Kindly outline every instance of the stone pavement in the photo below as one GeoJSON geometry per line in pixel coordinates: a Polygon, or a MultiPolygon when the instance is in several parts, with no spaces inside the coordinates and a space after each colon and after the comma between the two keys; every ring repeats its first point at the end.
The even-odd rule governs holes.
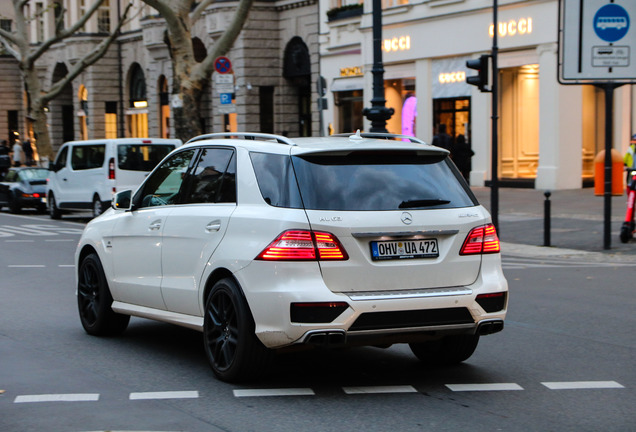
{"type": "MultiPolygon", "coordinates": [[[[498,231],[502,246],[502,255],[538,257],[574,256],[591,260],[626,262],[636,262],[636,239],[624,245],[620,242],[619,233],[626,209],[626,196],[612,196],[611,229],[611,246],[609,250],[604,249],[604,196],[594,196],[594,188],[552,191],[550,199],[551,203],[551,214],[550,247],[544,247],[544,191],[535,189],[513,188],[499,188],[499,224],[498,231]]],[[[490,211],[490,187],[476,187],[472,189],[481,204],[490,211]]]]}

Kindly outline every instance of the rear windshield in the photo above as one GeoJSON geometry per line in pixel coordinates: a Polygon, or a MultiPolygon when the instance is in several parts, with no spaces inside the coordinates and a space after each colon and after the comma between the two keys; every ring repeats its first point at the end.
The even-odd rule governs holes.
{"type": "Polygon", "coordinates": [[[118,168],[123,170],[138,171],[150,171],[169,153],[176,147],[170,144],[162,145],[126,144],[122,144],[118,146],[118,168]]]}
{"type": "MultiPolygon", "coordinates": [[[[443,155],[419,154],[412,152],[381,152],[376,151],[329,155],[308,155],[292,157],[292,163],[303,204],[307,209],[318,210],[362,211],[385,211],[389,210],[457,208],[477,205],[477,201],[457,170],[443,155]]],[[[259,167],[254,164],[262,194],[264,190],[261,180],[267,178],[267,193],[271,196],[293,196],[297,186],[291,182],[288,169],[280,169],[286,165],[283,161],[267,175],[259,175],[259,167]]],[[[270,199],[268,200],[264,192],[263,197],[273,205],[277,205],[270,199]]],[[[276,157],[287,159],[286,155],[276,157]]],[[[279,204],[285,201],[278,199],[279,204]]],[[[270,169],[275,165],[270,163],[270,169]]]]}

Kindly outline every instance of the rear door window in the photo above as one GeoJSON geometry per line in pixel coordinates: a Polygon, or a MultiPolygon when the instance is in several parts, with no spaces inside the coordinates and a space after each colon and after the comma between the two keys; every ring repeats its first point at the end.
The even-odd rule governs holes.
{"type": "Polygon", "coordinates": [[[168,144],[164,145],[130,144],[121,144],[117,146],[118,160],[118,168],[123,170],[136,171],[150,171],[169,153],[176,147],[168,144]]]}
{"type": "Polygon", "coordinates": [[[207,203],[236,202],[236,164],[233,150],[221,148],[206,148],[201,151],[201,155],[197,164],[188,177],[188,192],[184,202],[189,203],[207,203]]]}
{"type": "Polygon", "coordinates": [[[84,170],[98,168],[102,167],[104,163],[105,153],[105,144],[97,144],[93,145],[83,145],[73,146],[71,154],[71,168],[74,170],[84,170]]]}
{"type": "Polygon", "coordinates": [[[314,210],[379,211],[419,209],[459,208],[477,205],[477,201],[468,188],[459,178],[460,174],[446,159],[446,155],[437,154],[397,151],[359,151],[346,154],[313,154],[293,157],[292,159],[305,208],[314,210]]]}

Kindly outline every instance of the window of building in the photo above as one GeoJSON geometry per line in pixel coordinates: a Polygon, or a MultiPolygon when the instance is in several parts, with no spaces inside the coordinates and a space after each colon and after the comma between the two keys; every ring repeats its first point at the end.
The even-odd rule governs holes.
{"type": "Polygon", "coordinates": [[[1,29],[8,32],[12,32],[12,20],[10,19],[0,19],[0,29],[1,29]]]}
{"type": "Polygon", "coordinates": [[[354,132],[359,129],[363,131],[363,118],[362,114],[363,106],[363,94],[362,90],[354,90],[350,91],[342,91],[334,92],[334,104],[336,108],[337,116],[337,124],[336,122],[337,133],[341,133],[354,132]]]}
{"type": "Polygon", "coordinates": [[[80,108],[78,112],[79,126],[79,132],[81,140],[88,140],[88,127],[89,123],[88,114],[88,93],[86,87],[81,84],[78,94],[80,108]]]}
{"type": "Polygon", "coordinates": [[[105,138],[110,139],[117,138],[117,101],[111,101],[109,102],[105,102],[105,138]]]}
{"type": "Polygon", "coordinates": [[[37,42],[43,42],[45,38],[44,12],[44,6],[42,2],[37,2],[36,5],[35,17],[36,33],[36,38],[37,42]]]}
{"type": "Polygon", "coordinates": [[[260,131],[264,133],[274,133],[274,86],[261,86],[259,89],[259,109],[260,131]]]}
{"type": "Polygon", "coordinates": [[[148,137],[148,106],[144,73],[140,65],[136,63],[132,66],[129,78],[129,84],[130,108],[126,111],[126,115],[128,126],[128,137],[148,137]]]}
{"type": "Polygon", "coordinates": [[[98,33],[109,33],[111,28],[110,11],[110,7],[109,0],[105,0],[102,4],[98,9],[97,13],[97,17],[98,33]]]}

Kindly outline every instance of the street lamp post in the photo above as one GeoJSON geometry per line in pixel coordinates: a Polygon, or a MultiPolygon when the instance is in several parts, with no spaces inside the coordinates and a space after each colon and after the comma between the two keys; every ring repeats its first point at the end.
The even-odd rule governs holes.
{"type": "Polygon", "coordinates": [[[373,97],[371,100],[371,108],[365,108],[362,113],[367,119],[371,121],[371,127],[370,132],[374,132],[387,133],[386,122],[394,113],[394,109],[385,107],[386,101],[384,95],[384,72],[381,47],[382,39],[382,11],[381,0],[373,0],[372,5],[373,51],[373,66],[372,70],[373,78],[373,97]]]}

